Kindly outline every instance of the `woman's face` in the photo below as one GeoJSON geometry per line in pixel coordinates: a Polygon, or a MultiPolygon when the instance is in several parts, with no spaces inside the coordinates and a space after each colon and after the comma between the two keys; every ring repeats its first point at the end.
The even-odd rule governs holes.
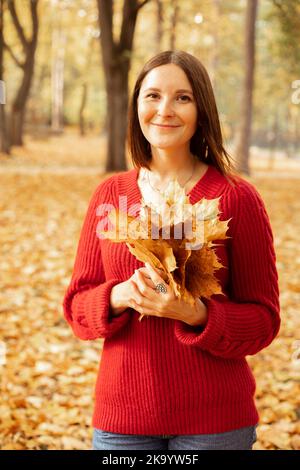
{"type": "Polygon", "coordinates": [[[138,99],[138,116],[140,125],[145,138],[149,141],[152,146],[160,148],[175,148],[183,145],[190,141],[196,130],[197,126],[197,108],[190,83],[184,71],[178,66],[174,64],[165,64],[151,70],[145,77],[142,83],[138,99]],[[166,127],[158,126],[165,125],[166,127]]]}

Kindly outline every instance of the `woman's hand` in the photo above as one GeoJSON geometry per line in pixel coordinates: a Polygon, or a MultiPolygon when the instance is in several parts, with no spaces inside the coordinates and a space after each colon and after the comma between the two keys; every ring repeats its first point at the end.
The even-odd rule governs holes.
{"type": "Polygon", "coordinates": [[[145,263],[146,267],[135,270],[135,274],[129,279],[134,294],[130,302],[130,306],[142,314],[168,318],[182,321],[192,326],[204,326],[207,321],[207,309],[205,305],[200,299],[196,299],[195,305],[193,306],[179,299],[176,295],[171,287],[164,281],[160,275],[160,270],[152,267],[149,263],[145,263]],[[162,283],[166,288],[167,293],[156,292],[155,287],[158,283],[162,283]]]}
{"type": "Polygon", "coordinates": [[[135,279],[135,272],[129,279],[116,285],[112,287],[110,297],[110,308],[112,316],[118,316],[125,310],[129,307],[134,308],[132,301],[136,296],[136,291],[137,287],[134,281],[135,279]]]}
{"type": "MultiPolygon", "coordinates": [[[[136,280],[136,273],[134,272],[132,276],[127,280],[116,285],[111,289],[110,300],[110,307],[112,316],[118,316],[125,310],[129,307],[136,309],[136,302],[139,303],[142,297],[138,291],[136,280]]],[[[142,270],[146,270],[145,282],[148,282],[148,287],[154,288],[153,282],[151,280],[150,276],[147,277],[147,272],[146,268],[139,268],[142,270]]]]}

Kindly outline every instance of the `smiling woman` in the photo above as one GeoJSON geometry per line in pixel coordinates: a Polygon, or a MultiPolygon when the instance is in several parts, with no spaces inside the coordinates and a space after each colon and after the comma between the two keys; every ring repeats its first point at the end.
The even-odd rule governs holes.
{"type": "Polygon", "coordinates": [[[153,69],[148,73],[143,81],[138,98],[138,115],[140,126],[144,136],[151,145],[151,152],[152,156],[150,166],[151,170],[162,177],[166,175],[169,179],[171,175],[177,173],[179,183],[181,178],[185,179],[185,173],[189,174],[194,166],[195,156],[190,153],[190,140],[195,133],[197,126],[197,106],[193,96],[193,91],[183,70],[175,64],[165,64],[153,69]],[[172,82],[167,78],[172,77],[172,82]]]}
{"type": "Polygon", "coordinates": [[[193,91],[183,70],[175,64],[165,64],[151,70],[146,76],[142,83],[138,99],[138,115],[140,127],[144,136],[151,145],[151,161],[149,166],[157,186],[162,187],[163,180],[168,179],[176,174],[179,183],[186,181],[188,175],[194,176],[200,169],[204,169],[205,165],[198,161],[196,166],[197,157],[190,152],[190,141],[195,133],[197,126],[197,106],[193,96],[193,91]],[[172,82],[167,78],[172,76],[172,82]]]}
{"type": "Polygon", "coordinates": [[[137,167],[141,166],[148,169],[157,181],[162,181],[176,175],[179,183],[185,180],[185,175],[190,174],[195,158],[197,163],[194,179],[191,185],[201,176],[207,168],[207,164],[213,164],[230,181],[230,175],[235,173],[231,159],[224,147],[219,118],[213,91],[207,71],[201,62],[190,54],[180,51],[166,51],[152,58],[145,64],[136,81],[129,109],[128,142],[132,160],[137,167]]]}
{"type": "Polygon", "coordinates": [[[256,437],[255,429],[259,418],[254,399],[255,380],[246,360],[246,355],[254,355],[273,341],[280,328],[278,279],[271,226],[262,198],[252,184],[235,174],[228,154],[223,146],[220,124],[213,91],[206,69],[197,58],[183,51],[165,51],[155,56],[146,63],[137,78],[129,108],[128,143],[134,169],[110,176],[98,186],[90,202],[80,237],[72,279],[64,297],[64,313],[75,334],[83,340],[105,338],[95,391],[94,427],[93,448],[99,450],[120,449],[184,449],[195,450],[226,449],[251,449],[256,437]],[[128,213],[134,215],[141,205],[141,199],[151,188],[153,198],[163,192],[162,184],[175,176],[193,205],[203,199],[219,199],[220,220],[229,220],[228,238],[216,241],[216,254],[222,266],[216,273],[223,295],[213,295],[209,298],[196,298],[194,307],[177,298],[158,270],[137,260],[124,243],[113,244],[96,236],[99,215],[96,208],[103,204],[116,208],[121,205],[120,196],[126,199],[128,213]],[[139,321],[140,314],[146,314],[145,320],[139,321]]]}

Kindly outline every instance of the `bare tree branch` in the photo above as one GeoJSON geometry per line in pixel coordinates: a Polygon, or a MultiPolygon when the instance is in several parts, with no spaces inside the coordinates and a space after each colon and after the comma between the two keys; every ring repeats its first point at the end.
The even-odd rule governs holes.
{"type": "Polygon", "coordinates": [[[3,43],[4,48],[8,51],[12,59],[13,59],[17,66],[24,70],[25,64],[18,59],[13,52],[10,46],[4,42],[3,43]]]}
{"type": "Polygon", "coordinates": [[[40,0],[31,0],[30,4],[32,23],[32,37],[31,41],[34,42],[36,39],[38,32],[38,15],[37,11],[38,1],[40,0]]]}
{"type": "Polygon", "coordinates": [[[12,19],[16,30],[23,47],[25,51],[26,50],[28,46],[28,42],[25,36],[24,31],[19,21],[15,7],[15,5],[14,0],[10,0],[7,4],[12,19]]]}
{"type": "Polygon", "coordinates": [[[111,61],[113,56],[114,47],[113,30],[113,1],[101,0],[97,0],[98,8],[98,13],[99,11],[98,17],[99,25],[101,33],[101,41],[103,40],[105,44],[105,48],[102,49],[103,59],[104,63],[108,65],[111,61]]]}
{"type": "Polygon", "coordinates": [[[137,14],[138,10],[135,4],[132,0],[125,0],[123,4],[122,23],[120,37],[118,45],[118,49],[123,51],[132,49],[132,44],[135,27],[137,14]]]}
{"type": "Polygon", "coordinates": [[[150,0],[145,0],[141,1],[141,3],[138,3],[136,9],[137,12],[142,8],[148,3],[149,3],[150,0]]]}

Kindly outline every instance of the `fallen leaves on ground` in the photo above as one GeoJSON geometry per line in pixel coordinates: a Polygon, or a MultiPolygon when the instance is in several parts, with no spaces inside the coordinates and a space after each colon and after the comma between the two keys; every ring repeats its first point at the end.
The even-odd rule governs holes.
{"type": "MultiPolygon", "coordinates": [[[[0,289],[0,339],[6,347],[6,364],[0,366],[1,379],[0,392],[0,449],[91,449],[93,394],[103,340],[84,342],[74,337],[63,317],[61,304],[63,295],[70,278],[81,226],[89,199],[102,176],[82,174],[79,169],[77,174],[55,175],[46,172],[39,174],[0,174],[2,194],[0,204],[0,269],[2,273],[0,289]]],[[[300,247],[297,239],[300,228],[300,184],[295,178],[280,180],[257,178],[251,180],[264,198],[273,227],[280,280],[282,325],[280,335],[270,346],[256,355],[246,357],[257,381],[256,402],[260,416],[258,440],[253,449],[300,449],[300,351],[299,311],[300,297],[300,247]]]]}

